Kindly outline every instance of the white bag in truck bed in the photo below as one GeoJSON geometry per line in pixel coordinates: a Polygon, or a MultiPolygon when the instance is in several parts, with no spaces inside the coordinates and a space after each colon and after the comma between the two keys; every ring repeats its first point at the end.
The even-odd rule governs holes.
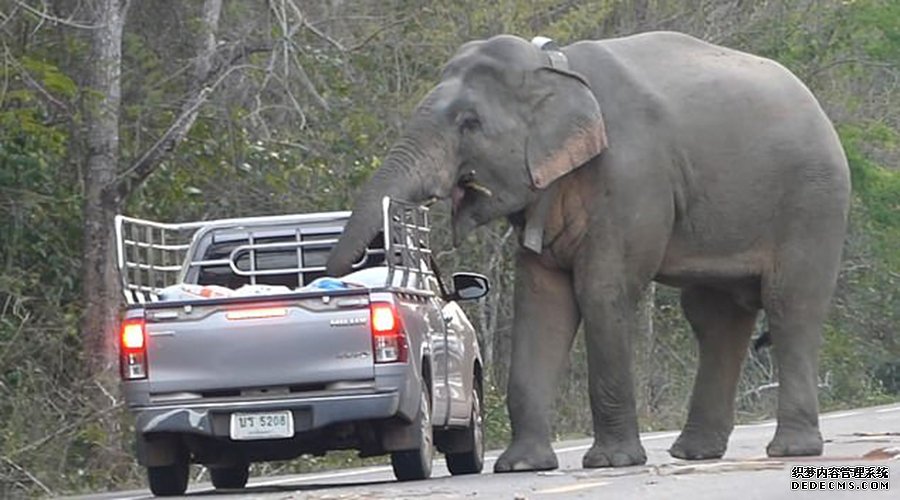
{"type": "MultiPolygon", "coordinates": [[[[355,271],[341,278],[320,278],[306,286],[292,290],[286,286],[260,285],[245,285],[235,290],[216,285],[177,284],[162,289],[159,294],[159,300],[164,302],[235,297],[287,294],[293,292],[318,291],[327,290],[357,288],[380,288],[385,286],[388,274],[388,267],[380,266],[355,271]]],[[[393,285],[400,287],[402,280],[402,275],[395,272],[393,285]]]]}

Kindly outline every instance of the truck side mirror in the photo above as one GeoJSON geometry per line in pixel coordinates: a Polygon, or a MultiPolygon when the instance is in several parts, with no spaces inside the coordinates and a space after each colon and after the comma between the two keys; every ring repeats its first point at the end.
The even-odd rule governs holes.
{"type": "Polygon", "coordinates": [[[449,296],[447,300],[472,300],[480,298],[486,295],[490,289],[488,278],[481,274],[466,272],[453,273],[452,277],[454,290],[449,296]]]}

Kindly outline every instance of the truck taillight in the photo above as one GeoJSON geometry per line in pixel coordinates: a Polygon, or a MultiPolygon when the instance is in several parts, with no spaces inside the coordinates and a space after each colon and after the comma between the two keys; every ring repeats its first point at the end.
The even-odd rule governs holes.
{"type": "Polygon", "coordinates": [[[122,379],[131,380],[143,379],[147,377],[146,335],[145,328],[145,322],[143,318],[132,318],[124,320],[121,327],[120,340],[120,366],[122,379]]]}
{"type": "Polygon", "coordinates": [[[407,345],[405,336],[399,316],[395,307],[389,303],[372,303],[370,307],[374,357],[376,363],[402,362],[407,360],[407,345]]]}

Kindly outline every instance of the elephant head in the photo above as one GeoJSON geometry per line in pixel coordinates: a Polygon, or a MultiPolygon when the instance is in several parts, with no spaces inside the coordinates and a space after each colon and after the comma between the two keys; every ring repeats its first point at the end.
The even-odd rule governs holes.
{"type": "Polygon", "coordinates": [[[514,36],[497,36],[485,41],[469,42],[462,47],[444,68],[439,82],[416,107],[403,133],[390,150],[383,164],[363,187],[342,236],[329,257],[327,268],[330,275],[344,275],[382,226],[380,201],[385,195],[415,203],[448,196],[452,202],[454,240],[457,245],[472,229],[495,218],[518,213],[536,201],[541,190],[598,154],[606,147],[605,129],[599,105],[583,77],[576,73],[553,66],[547,54],[533,44],[514,36]]]}

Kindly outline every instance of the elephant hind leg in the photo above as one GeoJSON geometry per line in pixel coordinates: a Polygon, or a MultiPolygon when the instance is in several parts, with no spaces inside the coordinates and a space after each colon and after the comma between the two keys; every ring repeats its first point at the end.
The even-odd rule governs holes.
{"type": "Polygon", "coordinates": [[[737,384],[758,310],[738,303],[730,292],[704,287],[692,287],[683,290],[681,296],[682,307],[699,343],[700,362],[691,398],[688,420],[681,434],[669,450],[673,457],[684,459],[700,459],[719,458],[724,454],[734,421],[734,403],[737,384]]]}
{"type": "Polygon", "coordinates": [[[763,278],[762,297],[768,320],[779,379],[776,433],[766,450],[769,456],[799,456],[822,455],[823,443],[818,423],[818,395],[817,378],[823,326],[836,280],[839,258],[840,240],[830,244],[824,238],[810,244],[805,253],[795,248],[785,249],[776,271],[763,278]]]}

